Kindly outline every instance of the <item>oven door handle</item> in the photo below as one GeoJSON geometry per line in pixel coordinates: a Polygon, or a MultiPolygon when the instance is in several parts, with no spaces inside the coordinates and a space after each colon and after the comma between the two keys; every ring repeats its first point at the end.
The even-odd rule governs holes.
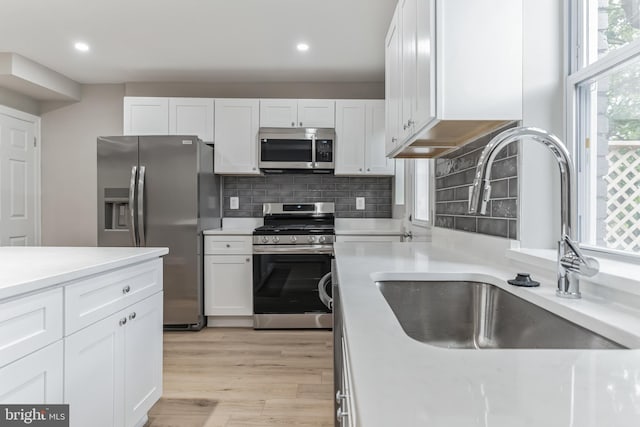
{"type": "Polygon", "coordinates": [[[287,245],[292,247],[265,245],[253,245],[253,253],[257,255],[262,254],[316,254],[333,255],[333,246],[295,245],[287,245]]]}
{"type": "Polygon", "coordinates": [[[320,299],[326,307],[332,310],[333,302],[332,297],[328,295],[327,290],[327,286],[332,286],[332,274],[333,273],[329,272],[322,277],[318,283],[318,290],[320,299]]]}

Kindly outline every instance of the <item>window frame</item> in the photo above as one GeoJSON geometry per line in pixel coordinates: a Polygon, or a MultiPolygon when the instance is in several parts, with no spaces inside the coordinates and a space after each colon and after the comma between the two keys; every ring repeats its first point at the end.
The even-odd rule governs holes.
{"type": "Polygon", "coordinates": [[[406,193],[410,195],[410,201],[407,212],[410,223],[414,226],[424,228],[431,228],[434,224],[434,217],[435,187],[434,183],[435,179],[435,159],[411,159],[411,162],[405,162],[405,166],[408,170],[410,179],[407,180],[411,187],[410,191],[406,193]],[[427,189],[429,218],[426,220],[416,218],[415,215],[417,193],[416,178],[416,160],[427,160],[429,169],[427,174],[428,178],[427,189]]]}
{"type": "Polygon", "coordinates": [[[580,87],[614,72],[625,65],[640,59],[640,38],[607,53],[590,64],[587,59],[586,27],[589,20],[587,14],[584,0],[569,0],[567,9],[567,21],[568,29],[566,33],[568,44],[568,54],[567,75],[565,79],[565,126],[567,146],[574,159],[577,175],[577,223],[576,234],[580,247],[590,254],[616,260],[636,263],[640,262],[640,254],[588,244],[583,241],[588,234],[587,229],[592,225],[587,223],[585,215],[593,198],[590,191],[592,177],[588,174],[589,168],[585,167],[589,161],[588,154],[586,150],[589,119],[581,107],[586,101],[586,91],[581,91],[580,87]]]}

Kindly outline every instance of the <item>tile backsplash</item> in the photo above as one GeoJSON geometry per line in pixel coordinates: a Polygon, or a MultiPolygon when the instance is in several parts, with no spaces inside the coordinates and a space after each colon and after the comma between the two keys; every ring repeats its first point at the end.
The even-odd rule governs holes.
{"type": "Polygon", "coordinates": [[[491,172],[491,198],[487,208],[487,215],[471,215],[467,213],[469,193],[469,187],[473,181],[479,156],[486,145],[490,140],[504,129],[502,129],[477,140],[455,151],[444,157],[437,159],[435,163],[436,189],[436,201],[435,226],[516,239],[517,235],[518,207],[518,143],[513,143],[504,148],[497,156],[491,172]]]}
{"type": "Polygon", "coordinates": [[[390,218],[392,214],[392,177],[346,177],[330,175],[310,174],[284,174],[280,175],[242,176],[223,176],[223,217],[262,217],[262,204],[270,202],[335,202],[336,217],[343,218],[390,218]],[[356,197],[365,197],[365,210],[356,210],[356,197]],[[230,209],[230,197],[239,197],[239,209],[230,209]]]}

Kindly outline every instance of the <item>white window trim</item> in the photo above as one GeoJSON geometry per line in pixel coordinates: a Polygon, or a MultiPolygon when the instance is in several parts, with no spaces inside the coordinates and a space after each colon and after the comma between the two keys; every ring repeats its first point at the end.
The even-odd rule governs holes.
{"type": "Polygon", "coordinates": [[[584,150],[582,142],[585,141],[585,136],[578,131],[578,122],[585,119],[580,114],[577,104],[579,94],[578,87],[584,84],[597,79],[606,73],[635,59],[640,59],[640,39],[635,40],[624,46],[609,52],[590,65],[585,63],[583,49],[585,40],[582,31],[585,23],[579,23],[579,19],[585,19],[581,0],[571,0],[569,10],[567,22],[569,27],[567,37],[570,42],[569,63],[569,74],[566,79],[566,108],[565,125],[567,146],[573,156],[577,173],[578,203],[577,208],[578,218],[577,231],[580,248],[591,255],[598,256],[616,261],[629,262],[636,264],[640,263],[640,254],[633,254],[629,252],[589,245],[581,242],[587,226],[582,219],[582,213],[588,208],[585,204],[586,197],[585,192],[589,188],[588,179],[583,167],[584,150]]]}
{"type": "Polygon", "coordinates": [[[407,217],[412,226],[428,229],[434,226],[435,218],[434,219],[435,211],[435,161],[432,159],[429,169],[429,186],[428,190],[429,194],[429,220],[425,221],[416,219],[414,216],[415,200],[416,196],[415,189],[415,158],[410,161],[405,163],[405,167],[407,171],[407,177],[406,181],[408,189],[406,193],[407,211],[407,217]]]}

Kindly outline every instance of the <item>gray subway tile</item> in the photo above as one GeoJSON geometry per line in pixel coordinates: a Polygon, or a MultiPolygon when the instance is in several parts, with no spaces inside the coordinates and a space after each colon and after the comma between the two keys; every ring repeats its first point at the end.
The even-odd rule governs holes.
{"type": "Polygon", "coordinates": [[[494,180],[490,182],[491,188],[491,192],[490,194],[491,198],[504,198],[508,197],[508,179],[503,179],[501,180],[494,180]]]}
{"type": "Polygon", "coordinates": [[[435,225],[439,227],[448,228],[453,228],[454,226],[454,217],[452,216],[436,215],[435,221],[435,225]]]}
{"type": "Polygon", "coordinates": [[[477,217],[465,217],[455,216],[454,219],[454,228],[459,230],[473,232],[477,231],[477,217]]]}
{"type": "Polygon", "coordinates": [[[477,229],[479,233],[486,234],[501,237],[508,237],[508,219],[502,219],[488,218],[478,217],[477,222],[477,229]]]}
{"type": "Polygon", "coordinates": [[[491,201],[491,217],[517,218],[517,204],[515,199],[497,199],[491,201]]]}
{"type": "Polygon", "coordinates": [[[509,238],[515,240],[518,238],[518,224],[517,220],[509,220],[508,229],[509,238]]]}
{"type": "Polygon", "coordinates": [[[514,197],[512,198],[518,197],[518,179],[519,178],[515,177],[513,178],[509,178],[508,183],[508,197],[514,197]]]}

